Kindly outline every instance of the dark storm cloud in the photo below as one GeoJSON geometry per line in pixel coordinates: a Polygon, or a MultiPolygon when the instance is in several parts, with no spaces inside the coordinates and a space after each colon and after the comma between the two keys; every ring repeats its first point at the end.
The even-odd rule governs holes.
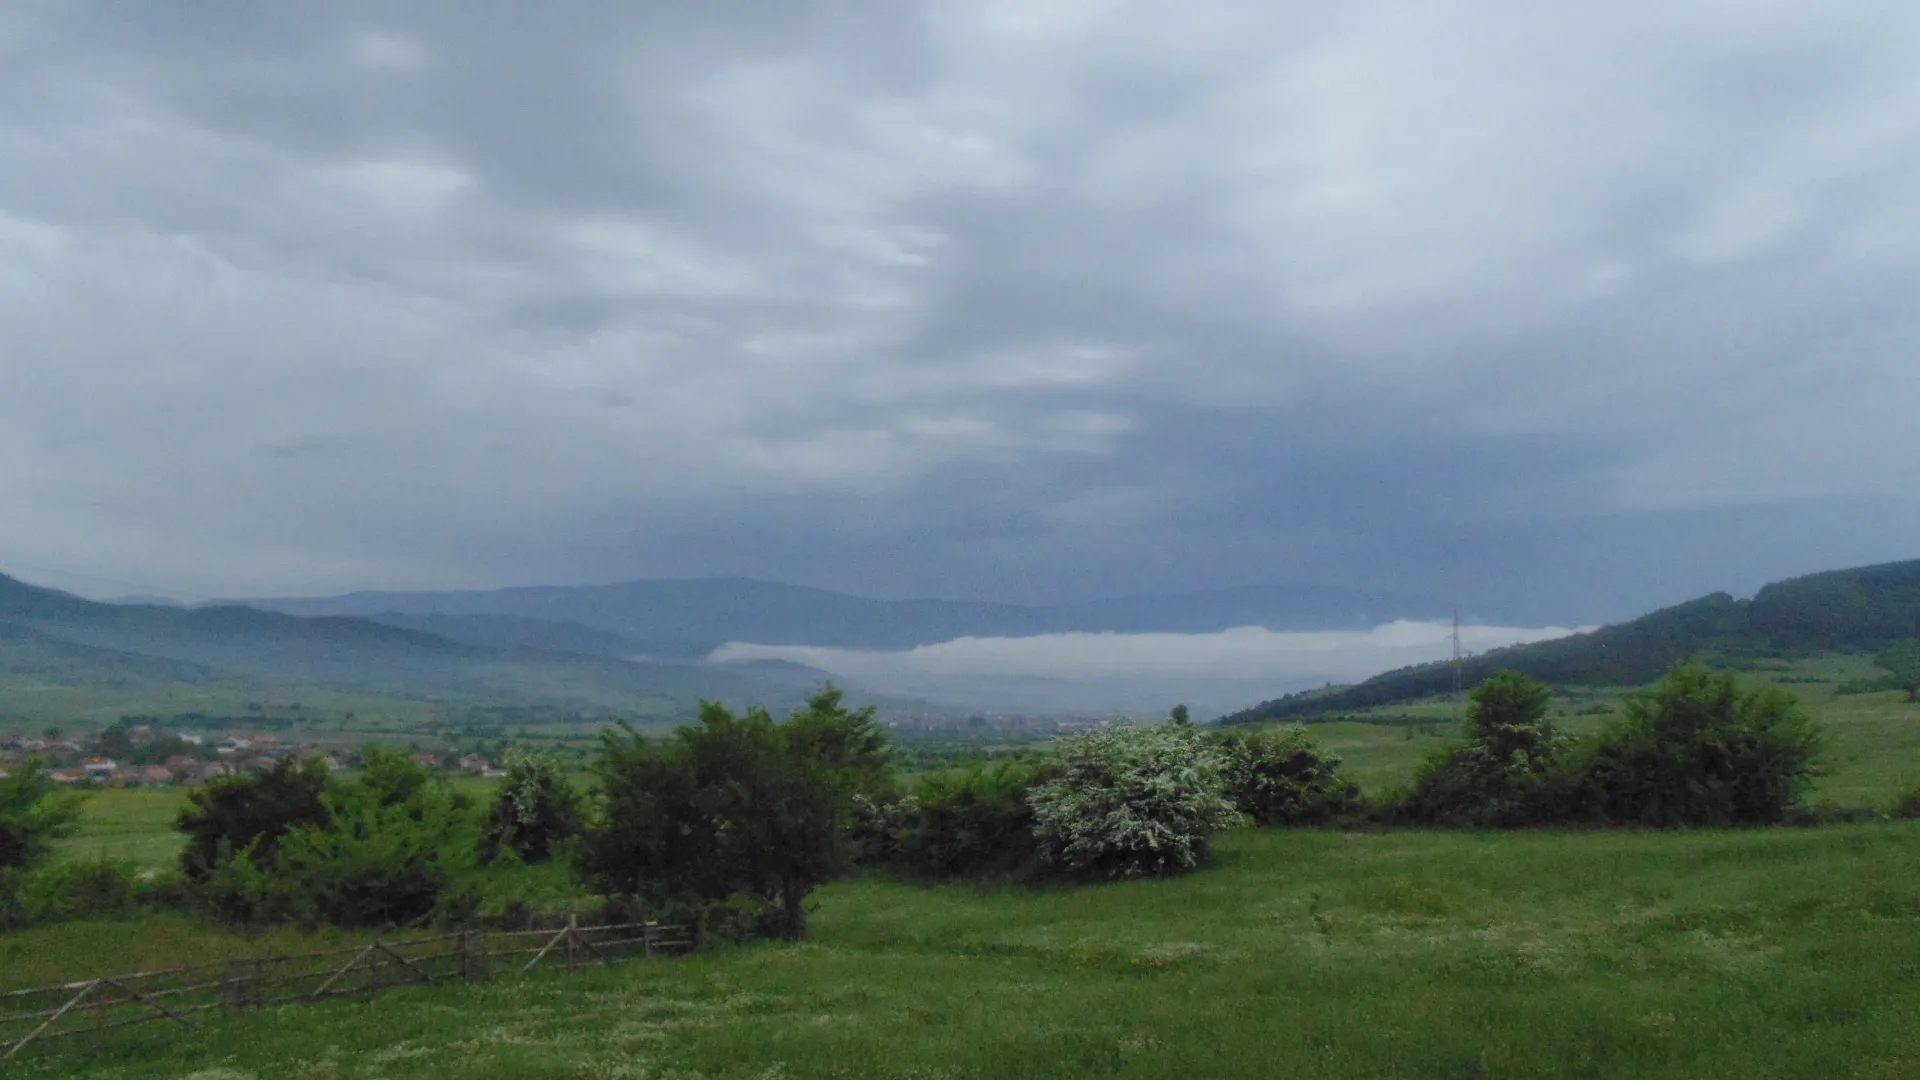
{"type": "Polygon", "coordinates": [[[1057,598],[1303,578],[1429,592],[1500,617],[1574,624],[1801,569],[1916,554],[1920,315],[1920,18],[1902,4],[1627,4],[1577,12],[1531,5],[1061,4],[351,5],[15,5],[0,14],[0,565],[45,568],[203,595],[743,572],[871,592],[1057,598]]]}

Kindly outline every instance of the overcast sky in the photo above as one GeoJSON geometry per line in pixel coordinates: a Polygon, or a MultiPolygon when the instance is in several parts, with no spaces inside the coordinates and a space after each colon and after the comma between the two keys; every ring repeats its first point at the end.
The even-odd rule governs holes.
{"type": "Polygon", "coordinates": [[[1324,582],[1426,593],[1488,616],[1577,625],[1802,571],[1920,555],[1920,6],[1907,2],[1080,3],[119,4],[18,0],[0,6],[0,571],[93,594],[247,595],[749,574],[866,593],[1044,601],[1263,582],[1324,582]]]}

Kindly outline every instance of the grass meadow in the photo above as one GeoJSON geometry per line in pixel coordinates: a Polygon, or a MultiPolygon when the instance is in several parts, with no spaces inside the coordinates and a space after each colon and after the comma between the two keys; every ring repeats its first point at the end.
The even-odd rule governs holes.
{"type": "MultiPolygon", "coordinates": [[[[85,1056],[35,1058],[10,1070],[23,1075],[254,1080],[282,1077],[1353,1077],[1920,1078],[1920,821],[1799,829],[1675,832],[1238,831],[1222,838],[1214,866],[1187,878],[1101,887],[1013,890],[848,881],[819,890],[809,943],[724,949],[680,960],[391,993],[385,998],[213,1017],[187,1032],[156,1025],[97,1040],[85,1056]]],[[[0,990],[235,956],[310,951],[361,939],[336,933],[240,935],[176,913],[130,921],[51,925],[0,937],[0,990]]],[[[1920,708],[1893,694],[1837,695],[1833,688],[1851,672],[1815,661],[1754,673],[1790,684],[1826,722],[1829,743],[1812,801],[1885,809],[1920,782],[1920,708]]],[[[169,828],[183,796],[166,790],[96,792],[65,857],[120,856],[161,870],[179,850],[169,828]]],[[[1402,783],[1441,736],[1386,724],[1336,723],[1315,730],[1371,793],[1402,783]]],[[[1559,723],[1578,732],[1605,720],[1573,708],[1559,723]]]]}
{"type": "MultiPolygon", "coordinates": [[[[852,882],[821,889],[810,943],[772,944],[618,968],[390,993],[386,998],[239,1014],[182,1031],[154,1025],[101,1041],[84,1057],[29,1061],[22,1074],[115,1078],[634,1077],[1445,1077],[1906,1078],[1920,1070],[1920,824],[1897,823],[1798,830],[1491,834],[1250,830],[1228,835],[1212,868],[1184,879],[1076,889],[1006,891],[852,882]]],[[[157,948],[121,926],[65,925],[16,936],[3,959],[75,951],[147,962],[157,948]]],[[[154,935],[201,933],[183,921],[160,920],[154,935]]]]}

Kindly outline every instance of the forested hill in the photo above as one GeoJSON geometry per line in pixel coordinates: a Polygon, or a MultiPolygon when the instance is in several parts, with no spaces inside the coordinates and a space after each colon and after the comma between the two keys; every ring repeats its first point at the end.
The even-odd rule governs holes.
{"type": "MultiPolygon", "coordinates": [[[[1557,640],[1491,651],[1465,660],[1459,675],[1470,686],[1505,668],[1520,671],[1555,685],[1636,685],[1653,680],[1676,661],[1707,655],[1740,655],[1801,649],[1870,648],[1904,638],[1920,637],[1920,560],[1807,575],[1768,585],[1748,601],[1717,593],[1651,613],[1638,619],[1557,640]]],[[[1224,724],[1302,718],[1406,702],[1452,690],[1457,675],[1452,662],[1438,662],[1392,671],[1357,684],[1289,695],[1225,717],[1224,724]]]]}

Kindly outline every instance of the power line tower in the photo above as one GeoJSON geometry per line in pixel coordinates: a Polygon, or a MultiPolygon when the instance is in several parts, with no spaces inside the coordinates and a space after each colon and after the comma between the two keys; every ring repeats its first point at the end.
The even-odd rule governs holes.
{"type": "Polygon", "coordinates": [[[1464,654],[1461,642],[1459,612],[1455,609],[1452,620],[1451,644],[1453,672],[1453,693],[1457,700],[1463,691],[1463,666],[1464,654]]]}

